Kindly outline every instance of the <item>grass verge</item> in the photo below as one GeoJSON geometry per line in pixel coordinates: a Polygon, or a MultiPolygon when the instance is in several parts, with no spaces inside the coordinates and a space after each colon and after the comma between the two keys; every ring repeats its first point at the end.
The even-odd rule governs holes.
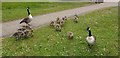
{"type": "Polygon", "coordinates": [[[27,15],[26,7],[28,6],[32,9],[31,10],[30,9],[31,13],[33,16],[45,14],[53,12],[62,11],[63,10],[75,8],[89,5],[93,4],[95,3],[86,2],[82,3],[84,2],[73,2],[75,3],[71,2],[28,2],[30,3],[26,2],[3,2],[2,5],[2,21],[4,22],[18,19],[26,17],[27,15]]]}
{"type": "Polygon", "coordinates": [[[48,26],[47,26],[40,28],[34,30],[34,37],[28,39],[17,41],[15,41],[15,39],[10,37],[8,38],[3,39],[3,43],[2,41],[3,47],[3,56],[68,56],[66,55],[71,56],[117,56],[118,54],[118,15],[118,11],[117,7],[113,7],[111,8],[103,9],[99,10],[86,14],[79,16],[80,17],[78,21],[78,23],[74,23],[70,17],[69,20],[65,23],[65,27],[62,28],[62,32],[54,32],[56,31],[48,26]],[[88,34],[86,30],[86,29],[89,25],[91,28],[92,34],[96,36],[97,39],[96,44],[91,51],[88,48],[86,41],[85,42],[86,37],[88,34]],[[68,39],[66,35],[68,31],[72,31],[74,34],[74,38],[72,40],[68,40],[68,39]]]}

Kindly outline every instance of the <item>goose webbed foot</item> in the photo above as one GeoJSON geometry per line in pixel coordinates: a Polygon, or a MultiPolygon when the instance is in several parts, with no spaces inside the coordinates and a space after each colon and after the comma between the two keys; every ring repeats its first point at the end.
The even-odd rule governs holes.
{"type": "Polygon", "coordinates": [[[89,44],[88,45],[88,46],[91,50],[91,45],[89,44]]]}

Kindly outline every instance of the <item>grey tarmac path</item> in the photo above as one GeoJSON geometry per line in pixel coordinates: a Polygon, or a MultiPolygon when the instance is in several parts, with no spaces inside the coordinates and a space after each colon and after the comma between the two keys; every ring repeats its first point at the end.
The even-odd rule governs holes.
{"type": "MultiPolygon", "coordinates": [[[[33,19],[30,24],[32,25],[32,28],[34,28],[42,26],[50,22],[51,21],[56,19],[56,17],[60,17],[60,18],[65,16],[69,17],[74,15],[75,14],[79,14],[80,15],[90,12],[95,11],[95,10],[109,7],[118,6],[118,3],[116,2],[108,2],[106,3],[96,4],[94,5],[86,6],[78,8],[66,10],[58,12],[51,13],[42,15],[34,16],[33,19]]],[[[3,29],[1,30],[0,30],[1,34],[0,32],[0,37],[10,36],[19,28],[20,24],[18,23],[23,19],[17,19],[19,20],[9,21],[11,22],[0,23],[0,29],[3,29]]]]}

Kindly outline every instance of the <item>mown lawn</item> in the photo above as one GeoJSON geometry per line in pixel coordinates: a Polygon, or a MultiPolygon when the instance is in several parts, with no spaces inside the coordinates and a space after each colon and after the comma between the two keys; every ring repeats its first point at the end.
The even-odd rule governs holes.
{"type": "Polygon", "coordinates": [[[2,3],[0,1],[0,24],[2,21],[2,3]]]}
{"type": "Polygon", "coordinates": [[[62,32],[55,32],[55,30],[54,29],[49,27],[50,26],[45,26],[34,30],[34,37],[28,39],[17,41],[13,38],[10,37],[8,38],[3,39],[3,43],[2,41],[3,47],[3,56],[117,56],[118,54],[118,15],[118,11],[117,7],[110,7],[112,8],[108,8],[99,10],[86,14],[79,16],[79,21],[78,23],[74,23],[71,19],[71,16],[69,19],[65,24],[66,25],[62,28],[62,32]],[[89,49],[85,40],[88,34],[86,30],[86,29],[89,25],[91,28],[92,34],[96,36],[97,42],[96,40],[96,44],[91,51],[89,49]],[[68,31],[72,31],[74,34],[74,38],[72,40],[68,40],[67,35],[66,35],[68,31]]]}
{"type": "Polygon", "coordinates": [[[48,2],[50,0],[3,0],[3,2],[48,2]]]}
{"type": "Polygon", "coordinates": [[[30,9],[31,13],[33,16],[45,14],[53,12],[62,11],[63,10],[75,8],[89,5],[93,4],[95,3],[86,2],[82,3],[84,2],[74,2],[76,3],[70,2],[28,2],[30,3],[26,2],[3,2],[2,5],[2,21],[4,22],[18,19],[26,17],[27,15],[26,7],[28,6],[32,9],[30,9]]]}

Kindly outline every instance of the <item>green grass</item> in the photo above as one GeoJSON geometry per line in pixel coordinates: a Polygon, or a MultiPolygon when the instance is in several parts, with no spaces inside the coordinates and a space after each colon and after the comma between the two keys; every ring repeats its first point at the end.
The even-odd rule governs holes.
{"type": "Polygon", "coordinates": [[[50,0],[3,0],[3,2],[48,2],[50,0]]]}
{"type": "Polygon", "coordinates": [[[2,55],[2,38],[0,38],[0,58],[2,55]]]}
{"type": "Polygon", "coordinates": [[[2,21],[2,3],[0,1],[0,24],[2,21]]]}
{"type": "Polygon", "coordinates": [[[78,21],[79,21],[78,23],[74,23],[71,19],[70,17],[68,21],[64,24],[66,25],[62,28],[62,32],[55,32],[55,30],[54,29],[49,27],[50,26],[45,26],[34,30],[34,37],[28,39],[17,41],[15,41],[15,39],[10,37],[8,38],[3,39],[3,43],[2,41],[3,47],[3,56],[67,56],[65,55],[72,56],[117,56],[118,54],[118,15],[118,11],[117,7],[113,7],[111,8],[103,9],[92,12],[81,16],[78,17],[80,17],[78,21]],[[85,42],[86,37],[88,34],[86,30],[86,29],[89,25],[91,28],[92,34],[96,36],[96,40],[97,38],[96,44],[90,52],[89,50],[86,41],[85,42]],[[66,35],[68,31],[72,31],[74,34],[74,38],[72,40],[68,40],[67,36],[66,35]]]}
{"type": "Polygon", "coordinates": [[[2,21],[4,22],[18,19],[26,17],[27,15],[26,7],[28,6],[32,9],[30,9],[31,13],[33,16],[45,14],[53,12],[62,11],[63,10],[75,8],[89,5],[93,4],[95,3],[86,2],[82,3],[84,2],[75,2],[77,3],[69,2],[31,2],[27,3],[23,2],[22,3],[18,2],[3,2],[2,5],[2,21]]]}

